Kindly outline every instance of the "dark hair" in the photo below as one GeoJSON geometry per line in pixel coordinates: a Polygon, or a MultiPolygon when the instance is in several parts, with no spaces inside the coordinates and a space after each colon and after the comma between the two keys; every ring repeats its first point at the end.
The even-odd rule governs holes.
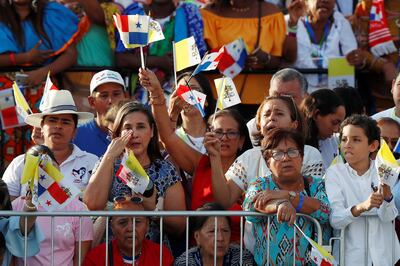
{"type": "Polygon", "coordinates": [[[1,210],[12,210],[12,207],[9,193],[7,185],[1,178],[0,180],[0,198],[1,210]]]}
{"type": "MultiPolygon", "coordinates": [[[[0,232],[0,258],[2,255],[3,257],[6,250],[6,244],[4,236],[2,232],[0,232]]],[[[1,259],[0,262],[2,262],[1,259]]]]}
{"type": "Polygon", "coordinates": [[[377,120],[377,122],[378,128],[379,126],[383,126],[385,124],[390,124],[395,126],[398,130],[400,133],[400,123],[393,119],[394,118],[387,117],[383,117],[377,120]]]}
{"type": "Polygon", "coordinates": [[[302,134],[305,134],[305,129],[303,124],[303,120],[301,114],[298,109],[292,97],[288,96],[270,96],[266,98],[265,98],[258,108],[256,115],[256,126],[258,131],[256,135],[253,136],[255,140],[255,146],[260,146],[261,142],[264,137],[261,133],[261,118],[263,114],[262,113],[263,110],[265,105],[270,101],[275,100],[279,100],[285,103],[288,108],[290,112],[290,116],[292,121],[297,121],[298,125],[296,129],[298,131],[302,134]]]}
{"type": "MultiPolygon", "coordinates": [[[[4,23],[10,30],[14,36],[20,48],[24,48],[25,44],[24,31],[22,26],[22,22],[19,17],[18,13],[16,12],[12,2],[11,1],[11,5],[8,0],[2,0],[0,11],[0,22],[4,23]]],[[[43,26],[43,19],[44,9],[47,4],[48,0],[37,0],[37,10],[35,11],[31,4],[31,11],[25,20],[31,22],[33,26],[35,31],[39,36],[49,47],[51,47],[51,43],[49,38],[46,33],[43,26]]]]}
{"type": "Polygon", "coordinates": [[[44,154],[48,155],[52,160],[58,164],[58,163],[55,157],[53,152],[50,149],[50,148],[44,145],[34,145],[36,146],[32,146],[26,153],[34,156],[38,156],[44,154]]]}
{"type": "Polygon", "coordinates": [[[119,137],[121,133],[123,121],[126,116],[131,113],[140,112],[144,114],[147,118],[148,122],[153,130],[153,136],[150,140],[149,144],[147,148],[147,152],[151,162],[153,162],[157,159],[162,159],[160,151],[159,143],[158,138],[158,132],[156,124],[151,112],[141,103],[134,101],[132,101],[125,104],[119,109],[114,122],[112,136],[113,139],[119,137]]]}
{"type": "Polygon", "coordinates": [[[343,129],[345,126],[350,125],[356,126],[362,129],[363,129],[364,132],[368,139],[368,143],[371,144],[374,140],[380,141],[380,129],[377,124],[377,122],[373,119],[365,115],[360,115],[356,114],[347,118],[341,123],[340,130],[340,139],[342,139],[343,129]]]}
{"type": "MultiPolygon", "coordinates": [[[[194,232],[200,230],[208,219],[212,217],[208,216],[192,216],[194,217],[190,217],[190,227],[192,232],[194,232]]],[[[226,209],[222,207],[219,203],[213,202],[209,202],[211,203],[206,203],[196,210],[197,211],[225,211],[226,209]]],[[[225,216],[228,222],[230,227],[231,227],[231,219],[229,216],[225,216]]]]}
{"type": "Polygon", "coordinates": [[[238,123],[240,136],[244,138],[244,143],[242,149],[238,150],[237,156],[241,155],[241,154],[252,146],[249,136],[248,129],[246,125],[246,123],[243,117],[236,109],[228,108],[226,109],[220,110],[215,113],[209,117],[207,125],[209,129],[210,128],[212,127],[212,123],[214,119],[214,115],[216,120],[218,117],[227,116],[232,118],[238,123]]]}
{"type": "MultiPolygon", "coordinates": [[[[216,102],[214,98],[212,93],[212,89],[210,83],[208,79],[204,74],[200,73],[195,75],[191,78],[194,78],[199,84],[203,93],[208,96],[207,97],[207,105],[204,109],[205,113],[205,118],[204,116],[205,122],[211,116],[215,109],[216,102]]],[[[184,72],[177,77],[178,82],[182,79],[186,77],[191,76],[192,72],[184,72]]],[[[177,122],[178,126],[181,123],[181,119],[179,119],[180,121],[177,122]]]]}
{"type": "Polygon", "coordinates": [[[343,102],[335,92],[329,89],[321,89],[311,93],[309,96],[304,99],[301,105],[301,110],[304,116],[305,122],[307,129],[305,136],[305,143],[314,147],[318,149],[318,133],[319,131],[314,119],[315,115],[325,116],[336,112],[336,109],[340,106],[344,106],[343,102]]]}
{"type": "Polygon", "coordinates": [[[346,112],[346,117],[348,117],[352,115],[353,114],[363,114],[365,109],[362,99],[357,89],[351,87],[345,86],[347,87],[337,87],[332,90],[339,96],[339,98],[343,101],[346,112]]]}
{"type": "MultiPolygon", "coordinates": [[[[77,114],[73,114],[71,113],[74,124],[75,129],[77,128],[78,124],[78,116],[77,114]]],[[[60,115],[58,114],[48,114],[42,117],[42,124],[47,116],[56,115],[60,115]]]]}
{"type": "Polygon", "coordinates": [[[304,155],[304,139],[302,134],[296,130],[292,129],[276,128],[275,129],[268,131],[265,137],[262,142],[261,147],[262,153],[265,158],[270,156],[268,155],[268,151],[273,149],[277,147],[283,140],[291,140],[295,142],[299,151],[302,156],[304,155]]]}

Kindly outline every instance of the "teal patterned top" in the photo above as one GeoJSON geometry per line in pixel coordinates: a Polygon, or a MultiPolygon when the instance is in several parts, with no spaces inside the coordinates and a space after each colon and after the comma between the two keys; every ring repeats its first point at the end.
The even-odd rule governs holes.
{"type": "MultiPolygon", "coordinates": [[[[287,224],[278,222],[276,216],[272,216],[270,220],[270,232],[267,231],[268,221],[267,216],[245,217],[249,222],[253,223],[252,232],[255,239],[254,259],[258,265],[267,265],[268,232],[270,235],[270,265],[288,265],[293,263],[293,249],[294,227],[287,224]]],[[[310,176],[305,178],[305,188],[308,183],[308,189],[303,190],[300,194],[318,199],[321,203],[319,209],[310,215],[314,218],[317,219],[323,228],[329,226],[329,218],[330,210],[328,198],[325,189],[325,184],[323,180],[315,177],[310,176]]],[[[254,179],[250,185],[246,193],[245,200],[243,204],[243,209],[247,211],[255,211],[253,199],[260,192],[267,190],[279,190],[271,176],[254,179]]],[[[311,262],[309,258],[310,248],[307,240],[303,237],[299,231],[296,231],[296,265],[310,265],[311,262]]],[[[297,217],[296,222],[306,235],[311,236],[315,238],[316,231],[311,220],[304,217],[297,217]]],[[[329,240],[330,235],[330,230],[324,230],[324,242],[329,240]]]]}

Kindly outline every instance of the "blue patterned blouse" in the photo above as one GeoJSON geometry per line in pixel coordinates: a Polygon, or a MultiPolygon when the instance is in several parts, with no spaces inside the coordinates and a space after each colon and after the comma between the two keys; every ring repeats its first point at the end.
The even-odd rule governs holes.
{"type": "MultiPolygon", "coordinates": [[[[279,223],[274,215],[270,220],[270,265],[292,265],[293,261],[293,252],[294,226],[290,227],[287,223],[279,223]]],[[[321,225],[328,225],[330,210],[328,198],[326,194],[324,180],[310,176],[305,178],[308,183],[310,196],[305,190],[300,193],[305,196],[309,196],[317,199],[321,202],[320,209],[311,214],[312,217],[318,220],[321,225]]],[[[267,227],[267,217],[246,217],[247,220],[253,223],[252,232],[255,239],[254,259],[258,265],[266,265],[267,259],[268,234],[267,227]]],[[[243,209],[249,211],[255,211],[253,199],[260,192],[267,190],[277,190],[279,189],[270,176],[253,180],[248,189],[246,195],[243,205],[243,209]]],[[[296,231],[296,265],[309,265],[309,245],[307,240],[303,237],[299,231],[296,231]]],[[[306,235],[311,236],[315,233],[312,222],[304,217],[298,217],[296,220],[297,225],[301,228],[306,235]]]]}

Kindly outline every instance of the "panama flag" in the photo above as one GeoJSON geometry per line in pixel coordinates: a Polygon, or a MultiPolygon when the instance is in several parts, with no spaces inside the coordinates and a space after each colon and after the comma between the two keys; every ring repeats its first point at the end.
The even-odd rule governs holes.
{"type": "Polygon", "coordinates": [[[193,76],[201,72],[202,71],[208,71],[216,69],[220,60],[222,56],[222,51],[224,50],[220,50],[220,51],[207,54],[204,57],[200,63],[193,72],[193,76]]]}
{"type": "Polygon", "coordinates": [[[49,91],[52,90],[59,90],[52,82],[50,76],[50,72],[49,70],[47,77],[45,87],[43,93],[43,95],[40,102],[39,109],[42,113],[44,109],[45,111],[47,104],[48,106],[49,91]]]}
{"type": "Polygon", "coordinates": [[[236,76],[241,72],[244,67],[246,59],[248,55],[244,39],[240,38],[228,44],[223,47],[224,51],[222,56],[218,65],[218,69],[226,76],[232,78],[236,76]]]}
{"type": "Polygon", "coordinates": [[[149,24],[150,20],[149,16],[143,15],[122,15],[116,14],[118,15],[113,15],[114,20],[117,28],[119,32],[121,40],[126,48],[134,48],[140,46],[144,46],[148,44],[149,36],[149,24]]]}
{"type": "Polygon", "coordinates": [[[201,61],[200,55],[194,38],[193,36],[190,37],[182,40],[174,44],[175,48],[176,60],[176,71],[180,71],[181,70],[195,65],[200,63],[201,61]]]}
{"type": "Polygon", "coordinates": [[[310,244],[312,248],[311,249],[311,258],[314,263],[319,266],[337,266],[338,264],[333,256],[325,249],[305,234],[296,223],[294,225],[310,244]]]}
{"type": "Polygon", "coordinates": [[[206,95],[198,91],[190,89],[190,88],[186,86],[181,85],[177,88],[177,92],[178,96],[191,105],[192,105],[197,109],[199,110],[203,118],[205,116],[204,107],[205,102],[206,98],[206,95]]]}
{"type": "Polygon", "coordinates": [[[395,184],[398,178],[400,170],[399,165],[391,151],[389,147],[383,139],[381,139],[380,148],[378,151],[375,161],[375,166],[377,170],[379,177],[380,182],[389,185],[392,189],[395,184]]]}
{"type": "Polygon", "coordinates": [[[38,167],[37,193],[38,199],[39,204],[48,211],[53,211],[61,208],[66,205],[78,195],[80,191],[75,185],[66,178],[63,178],[58,182],[45,171],[42,167],[38,167]]]}
{"type": "Polygon", "coordinates": [[[20,126],[25,125],[23,116],[19,115],[18,111],[16,106],[12,88],[8,88],[10,89],[1,90],[0,93],[0,114],[1,128],[4,129],[20,126]]]}
{"type": "Polygon", "coordinates": [[[128,186],[135,192],[142,194],[144,193],[150,181],[150,179],[146,172],[140,163],[137,159],[132,151],[127,154],[125,153],[122,159],[120,168],[117,172],[117,176],[128,186]]]}
{"type": "Polygon", "coordinates": [[[217,89],[218,96],[217,103],[217,107],[221,110],[241,103],[241,100],[237,91],[234,83],[232,79],[228,77],[222,77],[224,78],[215,79],[214,82],[217,89]]]}

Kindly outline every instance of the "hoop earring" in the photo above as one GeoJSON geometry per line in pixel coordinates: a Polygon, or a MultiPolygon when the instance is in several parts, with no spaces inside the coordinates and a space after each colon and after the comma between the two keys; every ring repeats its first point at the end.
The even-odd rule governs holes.
{"type": "Polygon", "coordinates": [[[35,12],[37,12],[38,8],[38,0],[33,0],[31,4],[34,11],[35,12]]]}

